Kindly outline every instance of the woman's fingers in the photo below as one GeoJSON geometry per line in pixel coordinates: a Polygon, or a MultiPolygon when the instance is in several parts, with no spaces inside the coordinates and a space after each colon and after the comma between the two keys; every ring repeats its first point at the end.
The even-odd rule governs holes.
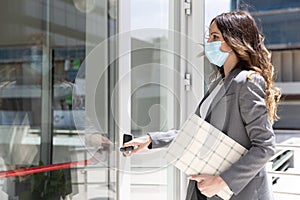
{"type": "Polygon", "coordinates": [[[205,178],[205,176],[201,175],[192,175],[188,177],[190,178],[188,179],[193,180],[199,182],[203,181],[205,178]]]}
{"type": "Polygon", "coordinates": [[[128,142],[123,144],[123,147],[127,147],[132,146],[135,148],[129,152],[131,153],[125,153],[127,154],[123,153],[126,155],[130,155],[136,153],[137,153],[148,146],[151,142],[151,140],[149,136],[146,136],[142,137],[136,138],[128,142]]]}
{"type": "Polygon", "coordinates": [[[126,156],[129,156],[133,153],[131,151],[127,151],[122,153],[126,156]]]}
{"type": "Polygon", "coordinates": [[[140,145],[142,143],[138,142],[137,142],[133,140],[128,142],[127,142],[123,144],[123,147],[136,146],[140,145]]]}
{"type": "Polygon", "coordinates": [[[225,187],[227,186],[226,182],[219,176],[210,175],[206,174],[203,174],[199,175],[193,175],[189,177],[190,180],[194,180],[198,182],[197,185],[198,188],[201,192],[202,193],[208,197],[211,197],[215,195],[219,192],[225,187]]]}

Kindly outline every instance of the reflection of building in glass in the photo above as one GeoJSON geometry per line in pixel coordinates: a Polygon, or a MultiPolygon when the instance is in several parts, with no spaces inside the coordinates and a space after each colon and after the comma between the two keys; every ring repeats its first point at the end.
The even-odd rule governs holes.
{"type": "MultiPolygon", "coordinates": [[[[60,163],[86,159],[87,153],[83,142],[78,134],[77,128],[84,129],[84,120],[78,120],[75,125],[73,113],[85,119],[85,94],[81,92],[80,104],[77,104],[76,111],[72,112],[73,102],[72,95],[75,81],[78,71],[86,56],[87,48],[92,49],[107,37],[108,27],[114,27],[114,21],[107,16],[108,3],[96,1],[30,0],[22,1],[13,0],[1,3],[0,9],[1,13],[0,66],[0,170],[4,171],[31,167],[46,164],[60,163]],[[94,25],[93,29],[87,29],[87,17],[89,17],[89,23],[94,25]],[[86,2],[92,3],[85,8],[86,2]]],[[[67,195],[74,196],[79,199],[87,199],[87,189],[92,187],[87,183],[91,181],[86,176],[95,172],[82,173],[75,168],[55,172],[0,180],[0,199],[58,199],[67,195]],[[46,180],[53,183],[56,188],[46,186],[46,180]],[[45,187],[40,189],[39,184],[31,185],[36,181],[40,181],[40,185],[45,187]],[[38,194],[45,194],[44,198],[33,195],[38,194]]],[[[108,173],[107,169],[101,171],[101,180],[97,179],[103,186],[102,191],[97,191],[98,196],[107,196],[108,173]]],[[[90,195],[95,195],[90,188],[90,195]]],[[[111,14],[117,13],[111,10],[111,14]]]]}
{"type": "MultiPolygon", "coordinates": [[[[36,46],[30,47],[19,47],[1,48],[0,63],[2,67],[0,92],[1,102],[0,108],[2,111],[17,112],[27,112],[30,119],[30,125],[33,127],[39,127],[41,122],[40,114],[41,105],[42,85],[41,87],[43,73],[48,73],[42,71],[43,61],[42,47],[36,46]]],[[[74,82],[77,72],[84,57],[84,49],[80,48],[74,49],[75,48],[63,49],[59,48],[53,50],[54,57],[53,66],[54,64],[53,106],[54,112],[57,110],[71,110],[72,106],[72,94],[74,82]],[[65,65],[69,62],[69,65],[65,65]]],[[[3,123],[8,124],[8,120],[9,116],[4,115],[2,118],[3,123]],[[5,116],[7,118],[5,122],[3,121],[5,116]]],[[[70,127],[67,122],[66,127],[70,127]]]]}
{"type": "MultiPolygon", "coordinates": [[[[168,41],[168,39],[164,37],[153,38],[151,42],[134,38],[132,38],[131,45],[133,50],[131,53],[131,63],[132,71],[131,73],[132,77],[131,86],[132,94],[131,98],[132,104],[131,108],[132,122],[132,132],[137,135],[145,134],[147,132],[168,129],[160,122],[167,120],[164,113],[167,109],[163,102],[167,95],[170,95],[162,83],[162,79],[167,78],[161,76],[161,73],[163,66],[168,66],[166,59],[171,53],[161,50],[166,48],[168,41]]],[[[153,37],[157,33],[153,30],[153,37]]],[[[151,31],[146,31],[150,34],[151,31]]],[[[139,32],[143,33],[144,31],[139,32]]]]}

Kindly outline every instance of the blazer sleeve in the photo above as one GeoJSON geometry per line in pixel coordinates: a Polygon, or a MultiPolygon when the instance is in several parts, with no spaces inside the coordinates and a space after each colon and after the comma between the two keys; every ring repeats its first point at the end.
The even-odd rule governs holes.
{"type": "Polygon", "coordinates": [[[255,75],[251,80],[247,80],[242,86],[240,90],[238,99],[239,103],[240,114],[244,123],[246,131],[250,140],[251,145],[246,154],[242,157],[227,170],[221,173],[220,175],[234,193],[237,194],[259,173],[268,161],[275,153],[275,144],[274,133],[269,118],[265,101],[265,91],[264,93],[265,84],[264,80],[260,75],[255,75]]]}
{"type": "Polygon", "coordinates": [[[178,132],[178,130],[172,129],[171,130],[164,132],[150,132],[147,134],[151,137],[152,143],[151,149],[152,148],[159,148],[164,147],[171,143],[176,136],[178,132]]]}

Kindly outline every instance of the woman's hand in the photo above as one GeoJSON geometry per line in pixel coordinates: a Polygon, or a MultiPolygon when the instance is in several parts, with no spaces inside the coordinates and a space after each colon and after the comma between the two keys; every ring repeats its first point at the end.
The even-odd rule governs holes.
{"type": "Polygon", "coordinates": [[[215,195],[228,185],[226,183],[220,176],[206,175],[208,174],[204,174],[200,175],[193,175],[189,177],[190,180],[194,180],[198,182],[197,185],[198,189],[202,192],[201,193],[208,197],[211,197],[215,195]]]}
{"type": "Polygon", "coordinates": [[[112,150],[113,144],[107,137],[99,133],[94,133],[92,134],[87,134],[85,139],[86,139],[87,144],[97,148],[101,147],[102,150],[110,152],[112,150]]]}
{"type": "Polygon", "coordinates": [[[124,154],[128,156],[129,155],[140,152],[141,150],[145,149],[150,145],[152,141],[150,136],[148,134],[147,136],[139,137],[132,140],[124,144],[123,147],[134,146],[134,149],[132,151],[128,152],[124,152],[124,154]]]}

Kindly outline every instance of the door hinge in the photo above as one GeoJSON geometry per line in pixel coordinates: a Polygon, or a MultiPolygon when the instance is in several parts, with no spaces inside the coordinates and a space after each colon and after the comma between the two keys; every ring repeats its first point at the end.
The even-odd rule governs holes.
{"type": "Polygon", "coordinates": [[[185,75],[184,81],[185,91],[190,91],[191,87],[191,74],[187,73],[185,75]]]}
{"type": "Polygon", "coordinates": [[[191,0],[185,0],[184,5],[185,14],[189,16],[190,14],[191,16],[191,0]]]}

